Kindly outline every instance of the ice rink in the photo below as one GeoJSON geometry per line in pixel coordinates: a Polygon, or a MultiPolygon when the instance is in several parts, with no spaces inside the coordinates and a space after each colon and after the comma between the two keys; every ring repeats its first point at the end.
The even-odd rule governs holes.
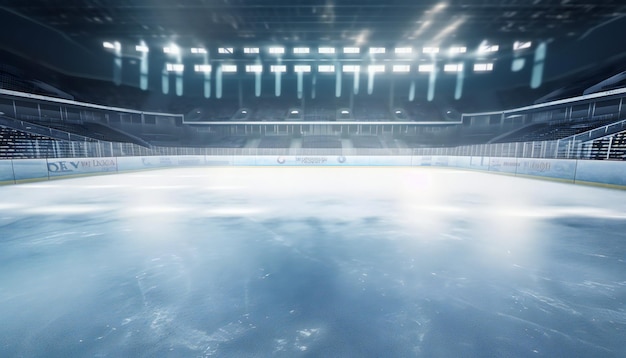
{"type": "Polygon", "coordinates": [[[0,357],[207,357],[300,357],[461,357],[626,357],[626,191],[620,191],[459,170],[419,168],[266,168],[226,167],[160,170],[62,180],[0,187],[0,357]]]}

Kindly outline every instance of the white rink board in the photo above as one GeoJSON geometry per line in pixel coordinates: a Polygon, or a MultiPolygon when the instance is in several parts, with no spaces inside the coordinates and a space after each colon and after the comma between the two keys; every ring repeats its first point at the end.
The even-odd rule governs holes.
{"type": "Polygon", "coordinates": [[[7,184],[36,180],[44,180],[81,175],[112,173],[139,170],[182,167],[215,166],[274,166],[278,167],[301,166],[412,166],[457,168],[553,179],[569,182],[599,185],[621,188],[626,188],[626,162],[613,161],[565,160],[497,157],[426,156],[346,156],[324,155],[286,156],[275,155],[259,156],[242,156],[222,155],[208,156],[196,155],[194,156],[160,156],[93,158],[67,158],[0,160],[0,183],[7,184]]]}

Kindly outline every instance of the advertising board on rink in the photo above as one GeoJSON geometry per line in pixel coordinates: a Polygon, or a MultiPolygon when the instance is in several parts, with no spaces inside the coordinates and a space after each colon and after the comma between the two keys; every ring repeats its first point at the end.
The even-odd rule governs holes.
{"type": "Polygon", "coordinates": [[[501,172],[506,173],[517,173],[518,163],[516,158],[504,157],[490,157],[489,160],[489,171],[501,172]]]}
{"type": "Polygon", "coordinates": [[[107,158],[66,158],[48,159],[47,164],[48,175],[51,177],[56,176],[61,176],[76,175],[92,173],[96,173],[117,172],[117,157],[109,157],[107,158]]]}
{"type": "Polygon", "coordinates": [[[183,167],[220,166],[311,166],[417,166],[463,168],[474,170],[507,173],[520,176],[542,177],[562,181],[622,188],[626,188],[626,163],[620,161],[548,159],[530,158],[450,156],[358,156],[324,155],[282,156],[278,155],[252,156],[223,155],[211,156],[195,155],[197,156],[165,156],[81,158],[20,159],[0,160],[0,184],[10,184],[81,175],[112,173],[137,170],[183,167]]]}
{"type": "Polygon", "coordinates": [[[517,175],[525,175],[538,176],[561,179],[568,181],[574,181],[575,177],[577,161],[575,160],[568,160],[564,159],[560,160],[538,159],[518,159],[517,175]]]}

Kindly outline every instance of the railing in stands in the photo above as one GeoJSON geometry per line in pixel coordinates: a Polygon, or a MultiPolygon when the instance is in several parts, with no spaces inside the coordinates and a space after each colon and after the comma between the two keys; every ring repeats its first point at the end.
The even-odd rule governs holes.
{"type": "MultiPolygon", "coordinates": [[[[66,141],[52,140],[57,143],[49,150],[44,152],[32,150],[30,146],[23,146],[24,150],[10,151],[3,151],[2,159],[21,158],[47,158],[139,156],[180,155],[307,155],[339,156],[362,155],[374,156],[401,155],[435,155],[458,156],[510,157],[529,158],[574,159],[605,159],[624,160],[626,149],[626,132],[621,132],[613,136],[585,142],[574,140],[506,143],[474,145],[444,148],[330,148],[326,149],[314,148],[211,148],[176,147],[163,147],[155,146],[148,148],[129,143],[116,143],[97,141],[93,142],[81,141],[66,141]]],[[[5,141],[0,141],[0,146],[11,146],[5,141]]]]}

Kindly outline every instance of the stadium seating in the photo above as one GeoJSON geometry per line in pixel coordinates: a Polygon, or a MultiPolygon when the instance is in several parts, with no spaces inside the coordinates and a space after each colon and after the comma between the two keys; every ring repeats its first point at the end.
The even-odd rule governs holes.
{"type": "Polygon", "coordinates": [[[376,136],[355,136],[351,138],[352,140],[353,146],[356,148],[382,148],[381,140],[376,136]]]}
{"type": "Polygon", "coordinates": [[[291,144],[292,138],[288,136],[266,136],[266,137],[261,138],[257,148],[289,148],[291,144]]]}
{"type": "Polygon", "coordinates": [[[342,144],[339,137],[323,135],[310,135],[302,137],[302,148],[316,148],[329,149],[342,148],[342,144]]]}
{"type": "Polygon", "coordinates": [[[48,137],[29,133],[10,128],[4,126],[0,126],[0,158],[21,159],[27,158],[54,157],[54,145],[58,143],[55,139],[48,137]]]}
{"type": "Polygon", "coordinates": [[[573,122],[543,123],[532,124],[521,129],[514,131],[508,135],[502,136],[492,142],[496,143],[517,142],[557,140],[562,139],[581,133],[610,124],[616,120],[613,119],[606,119],[602,120],[597,120],[589,121],[589,120],[573,122]]]}

